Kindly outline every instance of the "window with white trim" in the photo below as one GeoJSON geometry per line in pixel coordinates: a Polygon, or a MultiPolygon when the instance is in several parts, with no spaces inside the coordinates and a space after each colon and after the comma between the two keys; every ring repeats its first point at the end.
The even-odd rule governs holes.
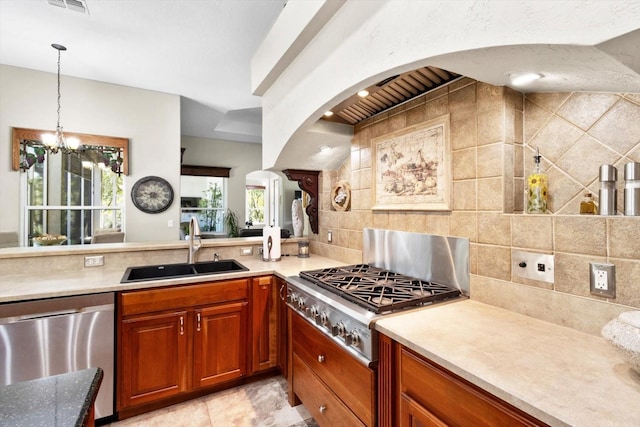
{"type": "Polygon", "coordinates": [[[28,246],[34,245],[34,237],[46,235],[61,235],[67,238],[61,245],[73,245],[89,243],[96,228],[122,230],[122,224],[124,208],[124,178],[105,167],[97,152],[83,152],[82,153],[51,155],[45,154],[46,158],[42,163],[36,163],[27,170],[23,188],[25,204],[23,208],[24,221],[23,240],[28,246]]]}

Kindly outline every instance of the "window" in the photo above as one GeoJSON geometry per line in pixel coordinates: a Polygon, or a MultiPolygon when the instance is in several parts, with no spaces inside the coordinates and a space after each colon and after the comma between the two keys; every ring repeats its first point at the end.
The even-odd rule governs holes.
{"type": "Polygon", "coordinates": [[[42,163],[36,163],[27,171],[24,190],[26,203],[24,207],[25,229],[23,239],[30,246],[35,244],[32,238],[47,234],[67,236],[62,245],[73,245],[89,243],[95,229],[104,228],[121,230],[124,206],[124,178],[105,167],[97,152],[84,152],[75,154],[47,155],[42,163]]]}
{"type": "Polygon", "coordinates": [[[225,195],[226,191],[227,178],[217,177],[194,176],[182,175],[181,180],[181,230],[185,235],[189,235],[188,225],[191,217],[196,215],[202,232],[220,233],[224,232],[224,218],[226,203],[226,199],[225,195]]]}
{"type": "Polygon", "coordinates": [[[265,186],[247,185],[246,187],[246,215],[247,221],[250,221],[254,225],[265,225],[265,186]]]}

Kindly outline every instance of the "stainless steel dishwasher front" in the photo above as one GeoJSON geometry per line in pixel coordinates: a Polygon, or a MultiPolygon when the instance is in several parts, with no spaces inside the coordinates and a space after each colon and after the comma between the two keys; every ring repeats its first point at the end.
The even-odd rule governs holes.
{"type": "Polygon", "coordinates": [[[99,294],[48,299],[0,304],[0,386],[95,367],[103,368],[104,375],[95,404],[96,418],[108,417],[114,413],[114,293],[99,294]]]}

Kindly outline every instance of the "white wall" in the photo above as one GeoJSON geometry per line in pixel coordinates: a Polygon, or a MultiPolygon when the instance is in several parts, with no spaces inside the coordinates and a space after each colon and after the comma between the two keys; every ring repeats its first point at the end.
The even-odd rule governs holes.
{"type": "MultiPolygon", "coordinates": [[[[130,138],[130,175],[125,178],[126,196],[126,214],[124,227],[127,241],[171,240],[178,239],[180,166],[180,96],[64,76],[61,79],[61,122],[65,131],[130,138]],[[170,182],[176,194],[173,205],[165,212],[158,214],[145,214],[136,209],[129,195],[131,187],[139,179],[149,175],[160,176],[170,182]],[[168,227],[169,219],[175,223],[173,228],[168,227]]],[[[0,65],[0,231],[18,231],[20,208],[20,172],[11,169],[11,127],[18,127],[54,130],[56,123],[56,74],[0,65]]]]}
{"type": "Polygon", "coordinates": [[[245,185],[246,175],[253,171],[261,169],[262,157],[260,144],[235,142],[188,136],[182,136],[181,147],[186,149],[183,156],[183,165],[190,165],[220,167],[227,167],[231,169],[227,187],[227,207],[236,213],[240,221],[240,227],[244,226],[245,198],[245,185]]]}

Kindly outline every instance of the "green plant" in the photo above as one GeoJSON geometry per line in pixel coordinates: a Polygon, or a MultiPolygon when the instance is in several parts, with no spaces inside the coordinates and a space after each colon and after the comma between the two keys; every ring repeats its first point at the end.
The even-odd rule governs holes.
{"type": "Polygon", "coordinates": [[[215,184],[209,184],[208,189],[202,192],[206,195],[199,200],[199,207],[208,209],[202,211],[198,214],[199,220],[203,220],[201,222],[202,231],[217,231],[218,219],[218,212],[222,205],[222,190],[218,184],[214,183],[215,184]]]}
{"type": "Polygon", "coordinates": [[[229,237],[238,237],[239,233],[238,224],[238,217],[234,212],[228,209],[224,216],[224,223],[229,237]]]}

